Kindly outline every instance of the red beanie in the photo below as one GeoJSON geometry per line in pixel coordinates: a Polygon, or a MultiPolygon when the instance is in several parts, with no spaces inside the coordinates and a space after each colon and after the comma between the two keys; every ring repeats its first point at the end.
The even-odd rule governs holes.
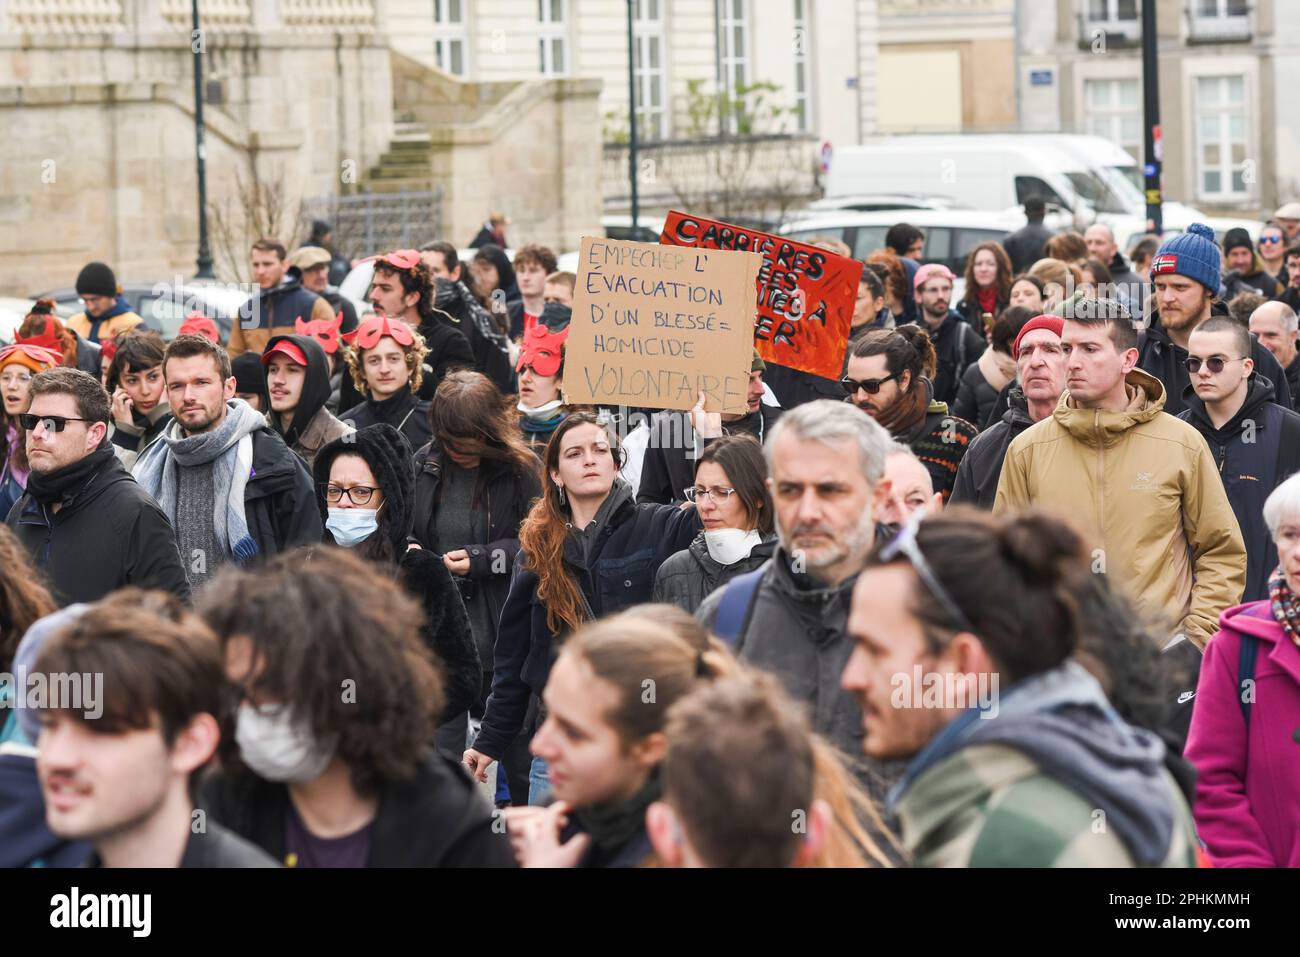
{"type": "Polygon", "coordinates": [[[1051,315],[1039,315],[1026,323],[1017,335],[1012,347],[1012,357],[1018,360],[1020,343],[1027,334],[1037,329],[1047,329],[1053,332],[1058,338],[1062,336],[1063,330],[1063,318],[1051,315]]]}

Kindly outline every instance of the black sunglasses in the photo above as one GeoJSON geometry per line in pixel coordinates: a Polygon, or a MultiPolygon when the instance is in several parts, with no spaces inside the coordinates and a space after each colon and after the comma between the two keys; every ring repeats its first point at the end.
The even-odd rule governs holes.
{"type": "Polygon", "coordinates": [[[38,416],[30,413],[23,413],[18,416],[20,424],[25,431],[33,431],[37,428],[38,424],[42,424],[47,432],[62,433],[69,421],[86,422],[90,421],[83,418],[68,417],[53,415],[38,416]]]}
{"type": "MultiPolygon", "coordinates": [[[[1222,372],[1228,362],[1244,361],[1244,358],[1227,358],[1219,356],[1213,356],[1203,361],[1212,374],[1216,375],[1222,372]]],[[[1191,356],[1185,360],[1185,365],[1190,374],[1198,374],[1203,362],[1199,357],[1191,356]]]]}
{"type": "Polygon", "coordinates": [[[840,383],[847,395],[852,396],[860,389],[870,395],[876,395],[880,390],[881,386],[885,383],[898,378],[897,374],[892,374],[880,379],[855,380],[847,377],[841,379],[840,383]]]}

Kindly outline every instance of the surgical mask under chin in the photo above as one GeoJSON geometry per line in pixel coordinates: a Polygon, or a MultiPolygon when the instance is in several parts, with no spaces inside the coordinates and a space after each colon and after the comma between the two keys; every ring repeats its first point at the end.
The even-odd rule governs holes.
{"type": "Polygon", "coordinates": [[[242,760],[247,767],[264,780],[279,782],[299,783],[313,780],[322,774],[334,756],[336,738],[317,742],[305,724],[292,721],[289,709],[279,705],[257,707],[246,703],[241,705],[237,713],[235,736],[242,760]]]}
{"type": "Polygon", "coordinates": [[[518,403],[517,408],[523,415],[531,420],[540,421],[550,418],[552,413],[556,411],[563,404],[561,399],[557,398],[534,408],[524,405],[522,401],[518,403]]]}
{"type": "Polygon", "coordinates": [[[757,529],[746,530],[731,528],[723,528],[704,532],[706,546],[711,558],[723,565],[731,565],[748,557],[753,548],[762,542],[761,535],[757,529]]]}
{"type": "Polygon", "coordinates": [[[329,508],[326,528],[331,534],[338,545],[345,547],[353,547],[361,543],[378,529],[378,510],[362,508],[329,508]]]}

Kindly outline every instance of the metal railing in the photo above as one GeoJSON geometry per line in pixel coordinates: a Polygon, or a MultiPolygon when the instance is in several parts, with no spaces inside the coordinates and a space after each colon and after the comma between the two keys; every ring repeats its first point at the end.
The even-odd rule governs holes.
{"type": "Polygon", "coordinates": [[[311,220],[322,219],[332,224],[334,248],[349,258],[364,256],[399,248],[414,248],[442,236],[442,189],[436,188],[430,191],[363,193],[344,196],[335,195],[305,200],[302,205],[302,217],[309,225],[311,220]]]}

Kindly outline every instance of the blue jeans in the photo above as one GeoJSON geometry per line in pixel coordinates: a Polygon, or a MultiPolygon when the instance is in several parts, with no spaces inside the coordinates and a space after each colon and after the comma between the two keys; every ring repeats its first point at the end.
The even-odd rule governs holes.
{"type": "Polygon", "coordinates": [[[529,788],[528,805],[533,806],[542,806],[549,805],[553,800],[553,793],[549,776],[547,764],[542,758],[534,756],[532,760],[529,777],[529,788]]]}

